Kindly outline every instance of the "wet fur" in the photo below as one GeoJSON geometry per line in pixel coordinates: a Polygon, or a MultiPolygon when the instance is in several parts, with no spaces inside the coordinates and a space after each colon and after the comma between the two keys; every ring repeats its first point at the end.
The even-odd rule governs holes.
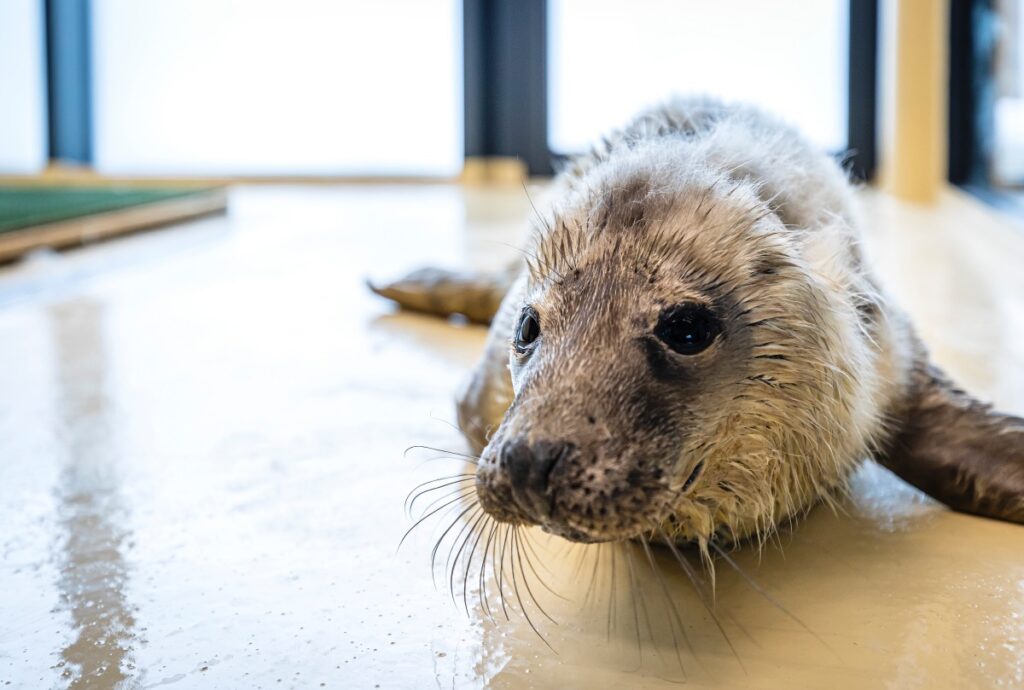
{"type": "Polygon", "coordinates": [[[785,125],[756,110],[699,99],[681,99],[644,114],[560,174],[540,212],[525,267],[496,313],[482,360],[459,401],[460,425],[482,452],[476,475],[477,495],[485,512],[512,525],[541,522],[546,529],[576,541],[606,541],[658,533],[671,541],[693,541],[702,546],[749,537],[768,539],[780,523],[797,517],[818,502],[832,502],[857,464],[872,456],[920,488],[960,511],[1024,522],[1024,421],[995,413],[957,389],[932,367],[907,318],[885,296],[861,256],[855,194],[840,166],[785,125]],[[552,473],[550,518],[537,519],[512,501],[503,450],[511,438],[570,440],[574,450],[552,473]],[[727,326],[721,337],[706,353],[685,358],[666,351],[650,335],[659,310],[686,300],[710,305],[727,326]],[[541,314],[543,341],[530,362],[509,349],[521,309],[529,303],[541,314]]]}

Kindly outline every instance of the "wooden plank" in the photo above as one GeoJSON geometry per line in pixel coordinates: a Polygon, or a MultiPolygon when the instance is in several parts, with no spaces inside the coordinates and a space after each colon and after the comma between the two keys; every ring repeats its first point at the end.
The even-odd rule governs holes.
{"type": "Polygon", "coordinates": [[[0,262],[11,261],[30,251],[44,247],[59,248],[83,245],[105,239],[212,214],[224,212],[227,207],[226,189],[215,189],[186,196],[31,227],[0,234],[0,262]]]}

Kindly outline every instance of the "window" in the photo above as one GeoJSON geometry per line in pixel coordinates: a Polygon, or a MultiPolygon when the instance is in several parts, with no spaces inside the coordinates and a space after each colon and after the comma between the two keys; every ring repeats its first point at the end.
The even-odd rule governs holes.
{"type": "Polygon", "coordinates": [[[452,175],[462,166],[462,44],[461,3],[457,0],[398,0],[253,2],[230,0],[93,0],[94,158],[98,171],[117,174],[452,175]]]}
{"type": "Polygon", "coordinates": [[[0,173],[34,173],[44,167],[47,160],[46,103],[42,3],[38,0],[3,0],[0,4],[0,173]]]}
{"type": "Polygon", "coordinates": [[[995,70],[994,139],[992,170],[993,183],[1003,186],[1024,186],[1024,4],[1019,0],[1000,0],[995,3],[998,11],[997,45],[995,50],[994,63],[995,70]]]}
{"type": "Polygon", "coordinates": [[[608,129],[622,124],[643,107],[659,103],[672,93],[708,93],[724,99],[755,103],[789,120],[821,146],[832,151],[846,150],[849,140],[847,123],[849,2],[842,0],[787,0],[778,3],[761,0],[631,0],[549,0],[549,143],[552,150],[563,154],[581,151],[608,129]]]}

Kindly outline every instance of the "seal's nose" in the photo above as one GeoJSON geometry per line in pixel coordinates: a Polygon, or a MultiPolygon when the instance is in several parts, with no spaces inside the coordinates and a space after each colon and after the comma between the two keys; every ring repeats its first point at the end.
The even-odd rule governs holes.
{"type": "Polygon", "coordinates": [[[542,519],[550,515],[551,509],[551,502],[546,496],[550,477],[557,464],[575,449],[574,444],[563,441],[539,441],[532,443],[517,438],[505,444],[502,450],[502,454],[514,498],[521,507],[534,517],[542,519]]]}

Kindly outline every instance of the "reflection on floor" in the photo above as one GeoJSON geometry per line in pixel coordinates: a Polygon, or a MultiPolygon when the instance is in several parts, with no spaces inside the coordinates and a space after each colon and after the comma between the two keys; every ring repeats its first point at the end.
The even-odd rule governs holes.
{"type": "MultiPolygon", "coordinates": [[[[462,450],[453,422],[452,392],[478,353],[484,330],[398,313],[363,290],[364,276],[390,276],[422,263],[495,268],[512,258],[529,205],[521,190],[432,187],[242,188],[233,193],[230,215],[61,255],[41,255],[0,271],[0,518],[0,683],[20,687],[196,687],[661,687],[684,679],[696,687],[1021,687],[1024,677],[1024,528],[949,513],[873,465],[861,471],[844,515],[820,510],[762,554],[741,550],[734,558],[762,592],[724,561],[718,563],[714,605],[698,596],[701,575],[690,554],[652,548],[655,571],[643,547],[573,547],[538,535],[507,549],[504,587],[486,585],[488,608],[477,607],[479,562],[448,558],[458,525],[439,552],[435,590],[429,565],[431,547],[448,522],[429,520],[394,551],[408,525],[402,501],[416,483],[463,471],[461,463],[404,448],[416,444],[462,450]]],[[[868,247],[893,293],[915,318],[938,360],[967,386],[1012,412],[1024,410],[1024,231],[951,191],[936,208],[915,207],[866,191],[868,247]]],[[[447,487],[417,504],[417,514],[443,495],[447,487]]]]}

